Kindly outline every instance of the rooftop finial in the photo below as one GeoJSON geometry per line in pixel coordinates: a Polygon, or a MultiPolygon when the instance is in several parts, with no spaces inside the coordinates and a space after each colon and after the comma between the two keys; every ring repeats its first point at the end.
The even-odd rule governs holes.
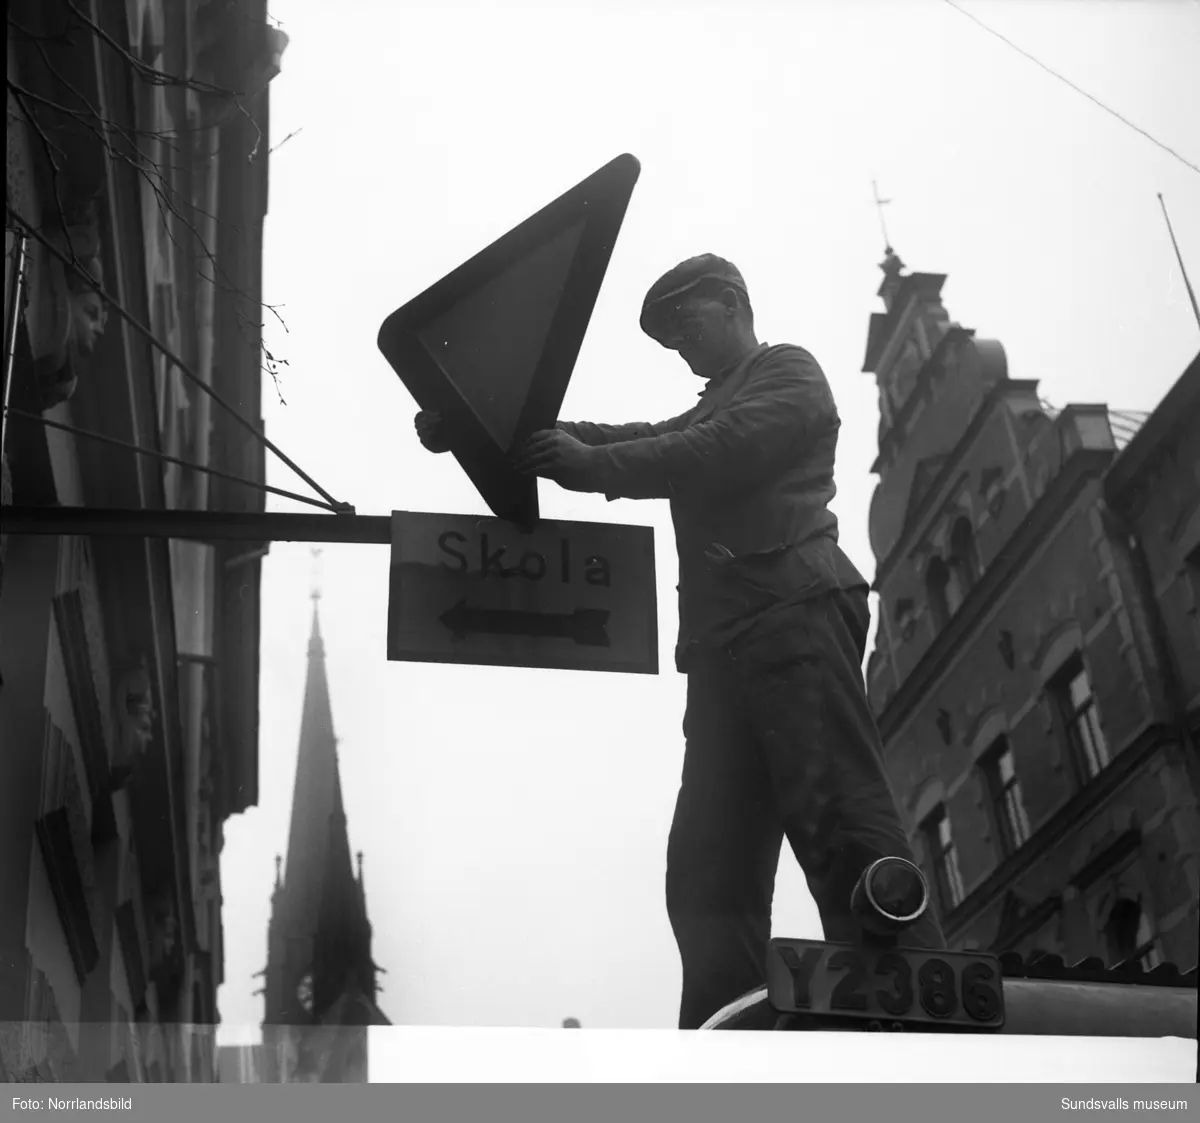
{"type": "Polygon", "coordinates": [[[321,569],[320,562],[323,551],[320,547],[310,550],[312,562],[312,588],[310,594],[313,604],[312,630],[309,643],[308,651],[310,659],[314,657],[323,657],[324,650],[320,627],[319,614],[319,604],[321,597],[320,583],[321,569]]]}
{"type": "Polygon", "coordinates": [[[281,875],[282,857],[278,853],[275,857],[275,885],[277,890],[281,884],[281,875]]]}
{"type": "Polygon", "coordinates": [[[363,872],[363,852],[360,850],[356,852],[358,877],[359,881],[362,882],[363,872]]]}
{"type": "Polygon", "coordinates": [[[883,235],[885,254],[889,256],[893,256],[894,252],[890,242],[884,216],[883,208],[892,201],[889,199],[882,199],[879,194],[877,183],[873,178],[872,183],[874,199],[878,212],[882,235],[883,235]]]}

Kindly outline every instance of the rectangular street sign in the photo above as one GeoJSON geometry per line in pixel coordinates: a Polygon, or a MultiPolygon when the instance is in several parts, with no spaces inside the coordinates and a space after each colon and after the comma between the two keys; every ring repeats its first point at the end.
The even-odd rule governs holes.
{"type": "Polygon", "coordinates": [[[658,674],[658,640],[653,528],[640,526],[543,520],[527,533],[509,522],[490,517],[393,511],[387,659],[396,660],[658,674]]]}

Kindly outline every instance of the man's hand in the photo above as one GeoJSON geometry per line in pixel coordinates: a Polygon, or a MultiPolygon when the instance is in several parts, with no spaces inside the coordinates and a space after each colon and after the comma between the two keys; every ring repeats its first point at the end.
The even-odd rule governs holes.
{"type": "Polygon", "coordinates": [[[514,459],[514,468],[521,475],[538,476],[552,480],[566,490],[586,492],[602,490],[596,484],[596,464],[595,451],[559,429],[536,431],[517,452],[514,459]]]}
{"type": "Polygon", "coordinates": [[[415,415],[414,424],[419,439],[424,447],[429,451],[435,453],[444,453],[451,450],[443,431],[443,420],[440,413],[430,410],[420,411],[415,415]]]}

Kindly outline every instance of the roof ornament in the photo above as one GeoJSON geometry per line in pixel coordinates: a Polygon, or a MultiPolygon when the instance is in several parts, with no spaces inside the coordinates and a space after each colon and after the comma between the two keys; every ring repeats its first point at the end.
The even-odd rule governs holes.
{"type": "Polygon", "coordinates": [[[883,237],[885,258],[880,267],[887,277],[892,280],[897,279],[904,268],[904,264],[896,253],[891,244],[886,225],[883,208],[893,200],[880,198],[877,181],[872,180],[873,193],[875,205],[878,211],[881,231],[883,237]]]}
{"type": "Polygon", "coordinates": [[[885,254],[890,255],[894,253],[887,231],[883,208],[890,203],[892,199],[884,199],[880,197],[877,182],[873,178],[872,183],[874,202],[878,212],[881,230],[884,242],[885,254]]]}

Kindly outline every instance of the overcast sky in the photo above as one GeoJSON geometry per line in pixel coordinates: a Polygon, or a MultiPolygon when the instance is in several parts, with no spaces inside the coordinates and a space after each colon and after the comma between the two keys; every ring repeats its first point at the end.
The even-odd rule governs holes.
{"type": "MultiPolygon", "coordinates": [[[[698,252],[717,252],[737,262],[748,281],[761,340],[805,345],[825,367],[843,416],[836,505],[845,549],[866,574],[875,571],[866,531],[878,418],[874,378],[860,372],[883,246],[870,182],[878,177],[892,242],[910,269],[949,274],[943,293],[951,318],[1005,344],[1012,377],[1039,379],[1046,398],[1151,410],[1200,348],[1200,341],[1155,195],[1164,192],[1185,258],[1200,283],[1200,176],[942,2],[556,3],[552,6],[375,3],[274,0],[270,11],[292,38],[271,91],[272,143],[300,130],[272,155],[264,291],[288,325],[268,331],[287,405],[265,391],[266,433],[326,488],[364,513],[487,511],[453,458],[425,454],[412,432],[413,401],[375,346],[385,316],[617,154],[633,152],[643,167],[565,402],[563,419],[660,420],[689,406],[699,386],[680,361],[640,334],[636,319],[644,291],[665,269],[698,252]]],[[[673,1027],[681,977],[663,900],[664,851],[681,768],[684,679],[673,671],[676,563],[666,503],[605,500],[541,485],[544,517],[650,524],[656,529],[662,672],[659,677],[390,663],[385,656],[388,548],[326,546],[321,565],[322,619],[352,849],[363,849],[375,960],[387,969],[380,1004],[395,1024],[555,1026],[570,1014],[589,1027],[673,1027]]],[[[275,544],[263,567],[260,806],[228,823],[222,869],[226,932],[223,1039],[254,1039],[263,1011],[252,974],[264,965],[273,858],[286,844],[311,614],[309,546],[275,544]]],[[[1008,0],[962,6],[1198,164],[1200,77],[1187,61],[1200,41],[1200,6],[1193,2],[1024,3],[1008,0]]],[[[790,853],[780,862],[775,934],[819,938],[819,922],[790,853]]],[[[269,482],[303,491],[287,468],[269,458],[269,482]]]]}

